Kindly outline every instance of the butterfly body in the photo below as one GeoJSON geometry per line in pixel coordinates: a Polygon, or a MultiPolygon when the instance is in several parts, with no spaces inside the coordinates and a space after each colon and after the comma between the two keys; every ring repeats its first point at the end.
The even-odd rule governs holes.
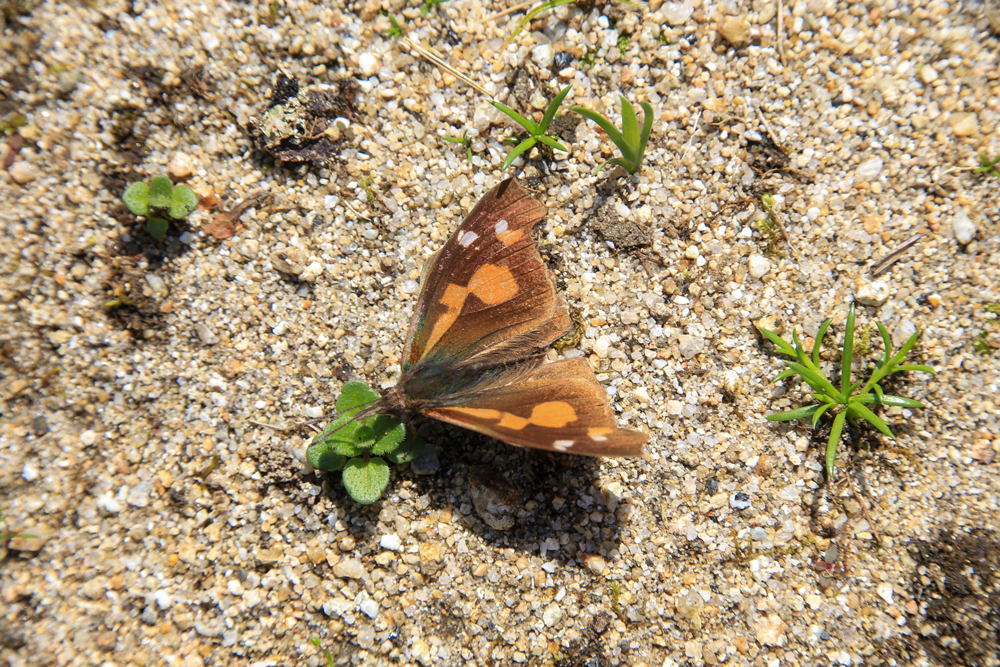
{"type": "Polygon", "coordinates": [[[574,327],[567,306],[556,290],[554,279],[541,259],[531,235],[532,228],[545,216],[545,208],[511,178],[487,193],[440,250],[428,261],[404,350],[402,370],[397,385],[387,390],[379,401],[365,412],[411,416],[419,413],[495,437],[514,445],[600,456],[641,455],[647,434],[618,428],[604,390],[584,358],[545,363],[543,350],[574,327]]]}

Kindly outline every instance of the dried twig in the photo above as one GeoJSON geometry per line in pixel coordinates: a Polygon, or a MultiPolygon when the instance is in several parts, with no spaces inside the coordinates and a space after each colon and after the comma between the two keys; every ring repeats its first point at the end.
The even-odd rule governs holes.
{"type": "Polygon", "coordinates": [[[784,28],[783,13],[783,4],[782,0],[777,0],[777,47],[782,65],[786,67],[786,58],[784,50],[783,37],[784,28]]]}
{"type": "Polygon", "coordinates": [[[886,270],[901,258],[904,252],[913,246],[926,235],[923,233],[917,233],[895,249],[871,265],[870,269],[873,276],[877,276],[886,270]]]}
{"type": "Polygon", "coordinates": [[[408,38],[403,37],[400,42],[422,57],[448,72],[488,98],[493,99],[494,95],[468,77],[449,65],[443,60],[431,51],[420,46],[413,42],[408,38]]]}
{"type": "Polygon", "coordinates": [[[535,4],[534,0],[529,0],[528,2],[524,2],[495,13],[483,19],[484,23],[498,19],[508,15],[513,14],[530,7],[535,4]]]}

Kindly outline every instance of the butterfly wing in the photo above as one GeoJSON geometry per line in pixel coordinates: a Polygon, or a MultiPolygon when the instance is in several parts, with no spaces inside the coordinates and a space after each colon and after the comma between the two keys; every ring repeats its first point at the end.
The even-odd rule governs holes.
{"type": "Polygon", "coordinates": [[[556,290],[554,280],[540,257],[531,234],[533,227],[545,216],[545,208],[513,179],[507,179],[484,196],[470,214],[428,264],[404,351],[404,375],[417,373],[421,366],[449,367],[504,364],[525,357],[563,335],[573,326],[568,309],[556,290]]]}
{"type": "Polygon", "coordinates": [[[424,410],[428,416],[500,439],[510,444],[548,450],[596,456],[640,456],[648,437],[646,433],[618,428],[605,392],[585,359],[577,358],[537,366],[525,372],[516,370],[499,379],[496,385],[479,389],[469,397],[456,397],[456,404],[424,410]]]}

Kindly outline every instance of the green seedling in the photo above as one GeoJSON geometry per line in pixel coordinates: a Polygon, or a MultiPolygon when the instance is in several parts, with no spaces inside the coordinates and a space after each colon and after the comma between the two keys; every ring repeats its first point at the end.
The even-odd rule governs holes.
{"type": "Polygon", "coordinates": [[[979,154],[978,157],[982,166],[973,170],[976,173],[988,173],[1000,178],[1000,170],[997,166],[1000,161],[1000,155],[990,161],[989,157],[985,154],[979,154]]]}
{"type": "Polygon", "coordinates": [[[844,343],[841,355],[841,374],[839,388],[824,375],[819,365],[823,338],[831,322],[826,319],[817,332],[811,356],[805,352],[796,333],[793,329],[794,347],[771,331],[761,328],[760,332],[775,345],[777,352],[793,358],[781,360],[788,367],[775,378],[774,383],[797,375],[815,391],[810,396],[817,402],[811,405],[767,416],[768,421],[788,421],[810,418],[813,428],[824,414],[833,415],[833,422],[826,450],[825,463],[828,481],[833,478],[835,456],[846,419],[856,426],[863,419],[890,438],[896,438],[885,422],[867,406],[878,405],[912,408],[923,408],[923,403],[912,399],[885,394],[879,383],[892,373],[907,371],[935,373],[933,369],[925,365],[903,363],[921,333],[918,329],[894,355],[891,340],[887,331],[881,323],[876,323],[884,345],[884,352],[880,360],[876,362],[867,381],[851,381],[852,364],[854,353],[855,307],[852,302],[847,318],[844,343]]]}
{"type": "Polygon", "coordinates": [[[468,130],[465,130],[461,138],[455,137],[442,137],[443,140],[449,142],[464,145],[466,148],[467,161],[471,163],[472,155],[472,142],[468,137],[468,130]]]}
{"type": "Polygon", "coordinates": [[[624,96],[619,95],[622,107],[623,132],[619,132],[610,121],[596,112],[576,105],[571,110],[596,123],[612,140],[622,154],[622,158],[613,158],[601,164],[594,172],[599,173],[608,163],[620,166],[631,174],[637,173],[642,164],[646,147],[652,128],[653,114],[651,105],[645,101],[640,103],[644,113],[644,121],[641,131],[638,124],[637,114],[632,106],[624,96]]]}
{"type": "Polygon", "coordinates": [[[168,177],[160,175],[153,178],[148,185],[143,182],[131,183],[124,192],[122,199],[130,211],[137,216],[147,216],[146,227],[150,234],[157,238],[161,238],[166,234],[169,224],[164,215],[176,219],[182,219],[192,212],[198,205],[198,197],[190,187],[182,184],[174,186],[168,177]]]}
{"type": "Polygon", "coordinates": [[[337,416],[309,446],[306,453],[307,462],[315,468],[328,471],[341,471],[344,486],[353,499],[362,504],[371,504],[380,498],[389,482],[389,469],[385,459],[396,464],[406,463],[420,456],[424,442],[397,418],[385,415],[377,415],[354,422],[353,417],[363,408],[377,401],[380,396],[363,382],[352,381],[345,384],[336,402],[337,416]]]}
{"type": "Polygon", "coordinates": [[[621,57],[624,58],[627,52],[629,40],[629,36],[626,34],[621,34],[618,38],[616,44],[619,51],[621,57]]]}
{"type": "Polygon", "coordinates": [[[390,28],[383,32],[383,36],[386,38],[398,38],[403,35],[404,31],[393,15],[389,14],[385,9],[380,12],[387,17],[390,23],[390,28]]]}
{"type": "Polygon", "coordinates": [[[576,2],[576,0],[547,0],[532,7],[525,15],[518,24],[513,32],[504,44],[500,51],[502,53],[515,37],[533,20],[543,13],[556,8],[576,2]]]}
{"type": "Polygon", "coordinates": [[[324,667],[335,667],[335,663],[331,650],[322,648],[322,641],[317,637],[311,637],[310,641],[315,647],[323,652],[323,657],[325,661],[324,667]]]}
{"type": "MultiPolygon", "coordinates": [[[[9,540],[18,538],[27,539],[35,538],[35,535],[22,533],[18,534],[9,533],[6,529],[1,531],[0,532],[0,542],[5,542],[9,540]]],[[[5,520],[3,516],[2,506],[0,506],[0,524],[5,524],[5,520]]]]}
{"type": "Polygon", "coordinates": [[[423,5],[421,11],[421,16],[426,16],[430,11],[432,7],[442,4],[448,0],[424,0],[423,5]]]}
{"type": "Polygon", "coordinates": [[[488,102],[521,125],[529,135],[516,146],[507,157],[502,167],[502,171],[506,170],[516,158],[539,143],[568,153],[568,149],[558,142],[558,137],[546,135],[547,130],[561,104],[572,87],[568,85],[550,102],[540,123],[523,116],[504,104],[493,101],[488,102]]]}
{"type": "Polygon", "coordinates": [[[754,222],[753,225],[767,240],[767,244],[766,255],[776,257],[784,257],[784,255],[780,250],[780,242],[781,238],[780,229],[780,224],[777,218],[775,198],[769,193],[766,192],[761,194],[761,203],[767,216],[754,222]]]}

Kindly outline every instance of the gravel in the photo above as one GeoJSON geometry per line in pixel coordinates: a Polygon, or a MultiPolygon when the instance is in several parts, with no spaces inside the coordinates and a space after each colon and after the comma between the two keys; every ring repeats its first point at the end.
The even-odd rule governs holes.
{"type": "MultiPolygon", "coordinates": [[[[283,3],[254,6],[185,2],[23,3],[3,19],[0,112],[5,132],[0,191],[0,502],[9,539],[0,543],[0,645],[7,665],[325,664],[325,648],[340,665],[665,665],[901,664],[969,650],[996,660],[987,591],[969,585],[953,624],[928,613],[928,603],[972,566],[933,553],[940,531],[976,535],[974,554],[996,552],[999,511],[998,354],[977,353],[976,341],[995,339],[998,323],[985,306],[1000,301],[1000,178],[972,170],[1000,153],[1000,43],[990,18],[996,3],[784,2],[781,63],[775,3],[652,2],[639,8],[622,4],[568,5],[541,16],[503,49],[518,16],[486,20],[498,7],[478,0],[451,0],[429,9],[395,3],[283,3]],[[588,358],[621,424],[651,433],[646,458],[602,461],[524,450],[430,420],[414,422],[429,445],[420,462],[394,467],[386,496],[369,507],[353,503],[336,475],[321,476],[301,463],[313,415],[331,415],[342,382],[357,377],[380,389],[394,384],[423,265],[500,174],[512,127],[485,97],[386,32],[385,7],[419,44],[520,112],[535,113],[565,85],[573,86],[564,106],[585,105],[621,124],[619,95],[653,104],[655,123],[642,168],[635,176],[593,171],[618,151],[591,121],[580,122],[568,153],[522,155],[523,178],[549,210],[536,238],[583,333],[578,346],[549,354],[588,358]],[[839,345],[849,305],[856,298],[859,326],[882,321],[897,345],[919,328],[913,358],[938,372],[903,376],[892,390],[927,406],[882,410],[897,440],[859,430],[860,449],[841,443],[831,485],[822,476],[826,431],[763,419],[801,404],[806,392],[790,379],[772,383],[781,366],[753,322],[806,339],[831,317],[829,340],[839,345]],[[304,86],[319,86],[337,112],[328,155],[315,164],[274,163],[252,135],[280,70],[304,86]],[[163,173],[185,180],[207,203],[155,241],[119,200],[128,182],[163,173]],[[877,279],[867,267],[919,232],[927,234],[877,279]],[[627,223],[639,247],[612,247],[594,224],[627,223]],[[760,196],[766,191],[788,240],[768,238],[760,196]],[[446,142],[467,132],[472,149],[446,142]]],[[[876,362],[882,348],[876,335],[857,372],[876,362]]]]}

